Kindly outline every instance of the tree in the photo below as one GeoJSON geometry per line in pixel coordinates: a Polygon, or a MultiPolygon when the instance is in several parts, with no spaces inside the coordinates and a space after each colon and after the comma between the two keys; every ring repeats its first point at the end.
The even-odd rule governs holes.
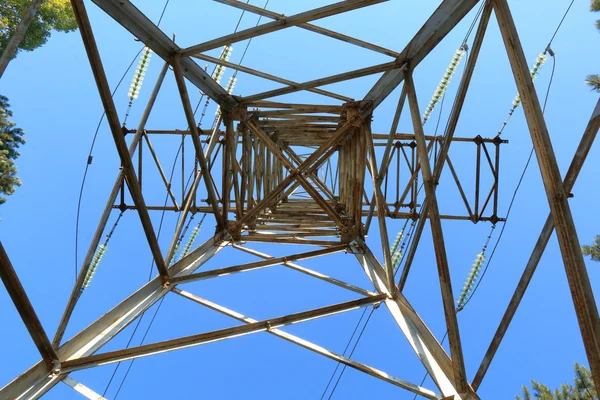
{"type": "Polygon", "coordinates": [[[566,384],[562,384],[559,388],[552,390],[547,386],[534,380],[531,381],[534,394],[532,395],[529,389],[525,386],[522,386],[523,398],[517,395],[516,400],[530,400],[534,399],[545,400],[593,400],[598,397],[596,392],[590,371],[578,363],[575,363],[574,368],[575,374],[574,381],[574,385],[566,384]]]}
{"type": "MultiPolygon", "coordinates": [[[[12,57],[15,57],[20,50],[31,51],[45,44],[50,36],[52,30],[64,32],[69,32],[77,29],[77,23],[69,0],[45,0],[40,7],[38,12],[31,22],[23,39],[12,57]]],[[[0,3],[0,55],[26,13],[28,7],[31,2],[28,0],[2,0],[0,3]]]]}
{"type": "MultiPolygon", "coordinates": [[[[596,74],[591,74],[586,79],[586,83],[595,91],[600,92],[600,75],[596,74]]],[[[596,12],[600,11],[600,0],[592,0],[591,3],[590,9],[592,12],[596,12]]],[[[600,31],[600,20],[596,20],[596,26],[600,31]]]]}
{"type": "MultiPolygon", "coordinates": [[[[0,95],[0,193],[6,195],[10,195],[14,192],[16,187],[21,185],[21,180],[16,176],[17,170],[14,162],[21,154],[17,151],[18,147],[26,142],[23,138],[24,133],[22,129],[15,127],[15,123],[9,120],[12,116],[12,111],[9,110],[8,98],[0,95]]],[[[0,196],[0,204],[5,202],[6,198],[0,196]]]]}
{"type": "Polygon", "coordinates": [[[582,246],[582,251],[584,255],[592,257],[591,258],[591,260],[600,262],[600,234],[595,237],[594,243],[591,245],[586,245],[582,246]]]}

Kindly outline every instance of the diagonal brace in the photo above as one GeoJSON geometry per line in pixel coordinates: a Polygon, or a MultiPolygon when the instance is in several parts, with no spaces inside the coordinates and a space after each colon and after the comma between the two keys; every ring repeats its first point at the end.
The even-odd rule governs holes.
{"type": "Polygon", "coordinates": [[[169,276],[166,264],[161,252],[160,248],[142,193],[121,127],[105,73],[87,13],[82,0],[72,0],[71,2],[90,64],[98,89],[112,134],[121,162],[126,181],[138,213],[157,268],[163,282],[168,281],[169,276]]]}
{"type": "MultiPolygon", "coordinates": [[[[392,376],[384,372],[364,364],[330,351],[320,346],[278,329],[271,329],[266,332],[329,358],[333,360],[366,373],[377,378],[390,383],[424,397],[430,399],[438,399],[437,395],[429,390],[392,376]]],[[[175,288],[173,291],[183,297],[202,305],[247,324],[257,323],[258,321],[239,313],[184,291],[175,288]]]]}

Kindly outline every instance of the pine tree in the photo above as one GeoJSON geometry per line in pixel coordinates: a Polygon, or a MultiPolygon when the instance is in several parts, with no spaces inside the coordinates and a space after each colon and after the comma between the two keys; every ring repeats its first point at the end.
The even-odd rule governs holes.
{"type": "MultiPolygon", "coordinates": [[[[596,74],[591,74],[586,79],[586,83],[595,91],[600,92],[600,75],[596,74]]],[[[600,0],[592,0],[591,3],[590,9],[592,12],[596,12],[600,11],[600,0]]],[[[597,20],[595,25],[600,31],[600,20],[597,20]]]]}
{"type": "MultiPolygon", "coordinates": [[[[17,150],[25,141],[23,138],[24,133],[22,129],[15,127],[15,123],[9,120],[12,116],[12,112],[9,108],[8,98],[0,95],[0,193],[6,195],[10,195],[14,192],[16,187],[21,185],[20,179],[16,176],[17,170],[14,161],[21,155],[17,150]]],[[[0,196],[0,204],[5,202],[6,198],[0,196]]]]}
{"type": "Polygon", "coordinates": [[[522,387],[523,398],[517,395],[515,400],[532,400],[532,398],[540,400],[593,400],[597,398],[597,395],[591,375],[590,371],[580,364],[575,362],[574,369],[575,373],[574,382],[574,386],[567,384],[563,384],[558,388],[553,391],[547,386],[534,380],[531,381],[534,394],[532,395],[529,389],[525,386],[522,387]]]}
{"type": "Polygon", "coordinates": [[[582,251],[584,255],[592,257],[591,258],[591,260],[600,262],[600,234],[595,237],[594,243],[590,245],[586,245],[582,246],[582,251]]]}

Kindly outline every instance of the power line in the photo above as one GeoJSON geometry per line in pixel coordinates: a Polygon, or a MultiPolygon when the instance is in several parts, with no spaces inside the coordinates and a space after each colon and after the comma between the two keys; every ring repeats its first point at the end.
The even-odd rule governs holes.
{"type": "MultiPolygon", "coordinates": [[[[472,292],[461,308],[457,310],[457,313],[463,310],[464,308],[469,302],[474,295],[483,279],[492,260],[504,232],[505,227],[518,191],[521,185],[535,150],[532,148],[517,185],[513,193],[513,195],[507,211],[507,215],[497,240],[496,241],[491,254],[481,276],[472,292]]],[[[551,76],[544,100],[543,111],[544,112],[546,107],[555,71],[555,56],[552,56],[553,66],[551,76]]],[[[486,248],[491,238],[492,233],[495,228],[495,225],[493,225],[485,245],[484,248],[486,248]]],[[[427,371],[420,384],[422,386],[429,375],[427,371]]],[[[443,345],[448,334],[447,330],[440,344],[443,345]]],[[[413,400],[414,400],[419,396],[415,394],[413,400]]]]}
{"type": "MultiPolygon", "coordinates": [[[[522,183],[531,161],[535,149],[532,147],[510,202],[504,224],[495,243],[490,256],[483,271],[481,276],[470,295],[462,306],[456,313],[460,312],[470,301],[472,299],[485,275],[501,240],[518,191],[522,183]]],[[[542,109],[542,113],[545,113],[546,108],[555,73],[556,65],[556,57],[554,51],[550,49],[551,44],[563,23],[573,4],[574,0],[572,0],[547,46],[545,52],[549,52],[552,58],[552,67],[551,74],[546,92],[542,109]]],[[[490,240],[495,225],[493,225],[485,245],[484,248],[486,248],[490,240]]],[[[429,374],[427,371],[420,385],[423,385],[429,374]]],[[[441,342],[442,346],[447,337],[448,332],[447,330],[441,342]]],[[[415,395],[413,399],[414,400],[419,396],[415,395]]]]}
{"type": "MultiPolygon", "coordinates": [[[[164,301],[165,297],[162,297],[158,305],[155,310],[151,320],[147,327],[140,343],[141,346],[146,338],[164,301]]],[[[135,361],[134,358],[130,363],[120,383],[114,398],[116,400],[124,384],[135,361]]],[[[172,181],[176,164],[179,156],[183,148],[183,142],[179,147],[174,161],[172,167],[169,182],[172,181]]],[[[128,348],[145,314],[145,311],[140,317],[133,331],[126,348],[128,348]]],[[[115,368],[104,392],[106,393],[121,363],[120,361],[115,368]]],[[[164,206],[157,234],[157,239],[160,235],[163,224],[165,213],[164,206]]],[[[239,63],[241,64],[252,40],[251,38],[246,45],[246,46],[239,63]]],[[[243,11],[235,28],[234,33],[238,30],[245,11],[243,11]]],[[[207,102],[202,113],[200,123],[205,115],[210,99],[207,99],[207,102]]],[[[186,183],[186,188],[188,187],[195,170],[195,168],[190,174],[186,183]]],[[[149,281],[153,272],[154,260],[152,260],[150,271],[149,281]]],[[[195,109],[194,114],[195,114],[201,101],[205,94],[203,93],[195,109]]],[[[168,200],[168,192],[165,198],[165,207],[168,200]]],[[[270,1],[267,0],[264,7],[265,9],[270,1]]],[[[256,25],[260,22],[262,16],[260,16],[256,25]]],[[[205,213],[200,223],[201,225],[204,220],[205,213]]],[[[165,9],[168,4],[169,0],[167,0],[167,4],[165,5],[165,9]]],[[[239,72],[235,71],[234,76],[239,72]]],[[[213,129],[215,127],[213,123],[213,129]]],[[[206,149],[206,143],[204,147],[206,149]]],[[[193,214],[191,219],[193,219],[193,214]]]]}
{"type": "MultiPolygon", "coordinates": [[[[506,217],[488,260],[480,278],[474,288],[472,292],[464,304],[463,307],[467,305],[472,298],[479,287],[490,265],[497,248],[501,240],[513,206],[518,192],[520,188],[533,156],[534,152],[534,148],[532,147],[515,189],[508,207],[506,217]]],[[[543,114],[545,111],[546,107],[555,72],[556,62],[556,58],[553,54],[552,59],[553,63],[551,75],[547,90],[546,91],[543,107],[543,114]]],[[[495,225],[491,228],[495,227],[495,225]]]]}
{"type": "MultiPolygon", "coordinates": [[[[405,246],[411,245],[414,238],[414,232],[416,228],[416,221],[412,221],[408,234],[403,239],[400,250],[401,254],[405,246]]],[[[434,140],[438,137],[438,131],[440,126],[441,118],[443,114],[443,109],[445,98],[445,92],[442,96],[440,103],[440,107],[434,133],[434,140]]],[[[350,354],[351,357],[361,338],[374,311],[379,307],[373,306],[369,315],[356,341],[350,354]]],[[[343,353],[344,357],[348,348],[354,337],[356,332],[362,321],[366,313],[367,309],[365,308],[347,344],[343,353]]],[[[482,6],[475,16],[474,20],[466,35],[461,47],[463,47],[470,36],[477,20],[480,16],[483,8],[482,6]]],[[[337,379],[335,384],[327,400],[331,399],[346,369],[345,363],[341,372],[337,379]]],[[[321,397],[323,399],[339,367],[340,363],[338,362],[327,385],[326,386],[321,397]]],[[[401,231],[404,232],[408,223],[408,219],[407,218],[401,231]]],[[[448,119],[444,132],[444,136],[446,136],[449,123],[448,119]]],[[[423,183],[422,182],[417,191],[417,195],[420,193],[423,187],[423,183]]],[[[429,153],[429,157],[430,159],[432,154],[434,151],[434,146],[432,146],[429,153]]],[[[402,257],[401,263],[399,266],[404,264],[404,257],[402,257]]],[[[395,277],[400,268],[395,271],[394,275],[395,277]]],[[[422,204],[420,210],[422,211],[423,206],[422,204]]],[[[468,55],[468,51],[466,48],[465,50],[468,55]]]]}
{"type": "MultiPolygon", "coordinates": [[[[79,193],[77,207],[75,229],[75,280],[77,280],[78,272],[78,244],[79,224],[82,198],[88,171],[93,159],[93,152],[98,134],[102,123],[105,117],[105,110],[101,116],[92,139],[82,180],[79,193]]],[[[117,85],[111,94],[112,99],[126,76],[138,57],[144,49],[143,46],[136,54],[118,82],[117,85]]],[[[166,0],[156,27],[159,27],[170,0],[166,0]]]]}
{"type": "MultiPolygon", "coordinates": [[[[532,147],[525,165],[508,207],[506,217],[502,228],[494,246],[491,254],[481,276],[463,307],[469,302],[479,287],[488,269],[496,250],[503,235],[508,218],[517,194],[534,153],[534,148],[532,147]]],[[[542,114],[546,113],[545,112],[549,96],[555,73],[556,65],[556,57],[555,52],[551,49],[551,45],[556,36],[563,24],[575,0],[571,0],[571,1],[560,21],[545,49],[544,54],[549,53],[552,58],[552,68],[549,83],[546,91],[542,109],[542,114]]],[[[506,124],[506,120],[503,129],[506,124]]]]}
{"type": "MultiPolygon", "coordinates": [[[[78,239],[79,227],[80,213],[83,193],[88,171],[93,159],[93,151],[100,128],[105,116],[105,112],[103,112],[97,125],[88,154],[87,160],[82,179],[78,198],[75,228],[75,280],[77,280],[78,272],[78,239]]],[[[112,99],[119,88],[127,74],[135,62],[138,56],[143,50],[143,48],[138,51],[121,77],[117,85],[111,94],[112,99]]]]}

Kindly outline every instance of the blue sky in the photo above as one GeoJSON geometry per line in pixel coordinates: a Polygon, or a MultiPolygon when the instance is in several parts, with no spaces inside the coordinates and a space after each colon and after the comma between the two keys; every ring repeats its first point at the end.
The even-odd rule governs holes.
{"type": "MultiPolygon", "coordinates": [[[[79,188],[94,130],[102,110],[79,33],[53,34],[48,44],[32,53],[22,53],[9,66],[0,84],[0,93],[9,97],[16,123],[25,130],[27,143],[17,164],[23,185],[0,209],[0,237],[47,332],[53,336],[74,281],[74,223],[79,188]]],[[[192,396],[211,398],[319,398],[336,363],[264,333],[136,360],[118,398],[172,398],[192,396]]],[[[511,399],[532,378],[554,386],[571,380],[574,361],[586,362],[557,242],[553,236],[521,306],[479,392],[484,399],[511,399]]],[[[549,211],[536,161],[526,174],[501,243],[477,294],[459,317],[468,377],[475,374],[549,211]]],[[[588,12],[588,0],[576,2],[552,45],[556,55],[556,70],[545,114],[561,171],[564,175],[598,97],[582,81],[600,65],[599,36],[593,25],[598,17],[588,12]]],[[[353,299],[351,295],[278,266],[269,269],[187,285],[185,289],[259,320],[353,299]]],[[[388,57],[295,28],[253,40],[243,64],[299,82],[388,61],[388,57]]],[[[72,336],[147,281],[151,258],[136,214],[128,210],[117,228],[101,267],[90,289],[84,292],[66,336],[72,336]]],[[[497,25],[492,17],[456,136],[494,137],[510,109],[516,90],[497,25]]],[[[315,23],[400,52],[440,1],[403,2],[394,0],[315,23]]],[[[418,384],[425,371],[392,320],[381,307],[374,314],[353,358],[418,384]]],[[[182,48],[233,32],[240,11],[212,1],[171,0],[161,26],[182,48]]],[[[120,165],[108,127],[102,124],[84,194],[79,239],[79,258],[84,254],[120,165]]],[[[174,295],[168,295],[146,339],[148,343],[235,325],[234,321],[174,295]]],[[[426,228],[405,293],[438,339],[445,330],[430,230],[426,228]]],[[[565,0],[544,2],[510,2],[529,65],[542,52],[569,3],[565,0]]],[[[6,384],[40,358],[6,292],[0,289],[0,335],[8,344],[0,370],[0,386],[6,384]]],[[[141,44],[91,3],[88,8],[109,81],[113,89],[141,44]]],[[[600,167],[600,147],[595,144],[577,182],[570,202],[581,243],[590,242],[599,231],[597,171],[600,167]]],[[[456,294],[489,232],[489,224],[452,221],[443,223],[452,278],[456,294]]],[[[502,148],[500,213],[503,217],[532,145],[521,108],[517,110],[502,136],[511,142],[502,148]]],[[[414,72],[420,106],[423,110],[475,15],[472,11],[414,72]]],[[[288,327],[288,331],[341,353],[362,310],[288,327]]],[[[414,395],[348,368],[332,398],[362,398],[373,395],[412,399],[414,395]]],[[[148,125],[150,129],[184,129],[185,122],[173,76],[169,72],[148,125]]],[[[358,264],[348,255],[340,254],[299,263],[368,288],[358,264]]],[[[154,55],[139,99],[134,105],[127,126],[135,127],[162,62],[154,55]]],[[[106,366],[73,374],[74,378],[102,393],[115,366],[106,366]]],[[[388,132],[398,94],[396,90],[374,114],[373,132],[388,132]]],[[[326,88],[360,100],[378,77],[372,76],[326,88]]],[[[298,1],[270,0],[269,9],[289,15],[326,4],[323,0],[298,1]]],[[[247,95],[275,88],[279,85],[240,74],[234,94],[247,95]]],[[[470,148],[458,145],[450,153],[468,183],[475,158],[470,148]]],[[[211,260],[207,267],[232,265],[253,259],[228,248],[211,260]]],[[[156,138],[155,145],[167,166],[179,143],[156,138]]],[[[155,203],[162,202],[164,191],[149,173],[144,194],[155,203]]],[[[125,112],[131,71],[114,97],[121,118],[125,112]]],[[[158,20],[164,2],[134,1],[154,21],[158,20]]],[[[45,399],[77,399],[80,395],[60,384],[45,399]]],[[[306,250],[300,247],[254,246],[275,256],[306,250]]],[[[548,62],[535,84],[541,97],[545,93],[552,67],[548,62]]],[[[441,210],[455,210],[456,192],[439,193],[441,210]]],[[[176,216],[167,213],[161,244],[167,247],[176,216]]],[[[106,346],[107,350],[122,348],[131,334],[131,326],[106,346]]],[[[128,363],[120,368],[106,396],[112,400],[128,363]]],[[[587,261],[593,287],[598,288],[600,265],[587,261]]],[[[209,238],[215,222],[207,217],[197,244],[209,238]]],[[[293,102],[329,100],[301,93],[286,97],[293,102]]],[[[380,246],[374,226],[367,242],[379,257],[380,246]]],[[[405,111],[398,131],[411,132],[410,116],[405,111]]],[[[138,344],[150,319],[146,315],[133,341],[138,344]]],[[[392,240],[404,221],[390,221],[389,229],[392,240]]],[[[238,63],[244,43],[235,45],[231,60],[238,63]]],[[[256,16],[245,15],[241,27],[256,25],[256,16]]],[[[446,101],[453,98],[459,77],[452,82],[446,101]]],[[[210,105],[204,124],[212,122],[215,105],[210,105]]],[[[188,85],[194,105],[200,95],[188,85]]],[[[428,123],[425,132],[433,134],[434,124],[428,123]]],[[[252,4],[263,7],[264,1],[252,0],[252,4]]],[[[442,122],[448,115],[448,106],[442,112],[442,122]]],[[[155,227],[161,214],[153,213],[155,227]]]]}

